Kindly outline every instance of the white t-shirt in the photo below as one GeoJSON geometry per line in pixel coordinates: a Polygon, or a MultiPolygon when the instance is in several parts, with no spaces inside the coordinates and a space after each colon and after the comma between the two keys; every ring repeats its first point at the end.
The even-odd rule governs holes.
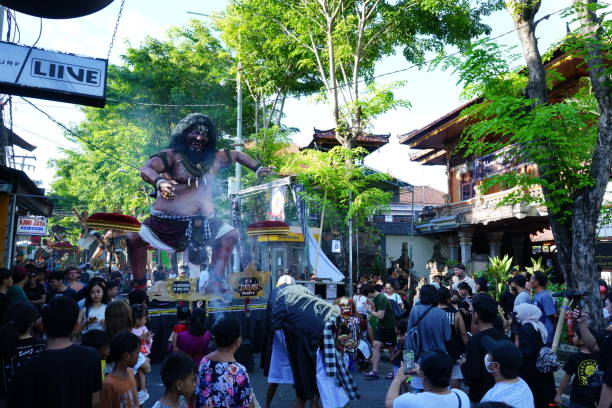
{"type": "Polygon", "coordinates": [[[83,318],[86,320],[92,317],[96,317],[96,322],[88,325],[83,329],[82,334],[94,329],[104,330],[104,326],[103,326],[102,322],[105,318],[105,312],[107,305],[103,303],[98,307],[94,308],[90,307],[88,312],[86,308],[83,309],[83,318]]]}
{"type": "Polygon", "coordinates": [[[457,290],[459,289],[457,287],[460,282],[466,282],[471,288],[474,295],[476,294],[476,286],[475,282],[471,277],[464,275],[464,279],[460,281],[458,277],[457,276],[453,276],[452,281],[453,282],[452,289],[457,290]]]}
{"type": "Polygon", "coordinates": [[[388,299],[393,300],[401,306],[403,302],[402,301],[401,297],[399,294],[395,293],[392,295],[385,293],[385,295],[388,299]]]}
{"type": "Polygon", "coordinates": [[[367,300],[367,297],[363,295],[354,295],[353,298],[356,308],[356,312],[360,314],[367,314],[367,309],[365,308],[365,304],[367,300]]]}
{"type": "Polygon", "coordinates": [[[433,407],[456,408],[470,408],[470,401],[467,395],[463,391],[456,389],[452,389],[450,393],[446,394],[437,394],[429,392],[424,392],[415,394],[411,393],[402,394],[393,401],[393,408],[414,408],[433,407]],[[460,398],[461,404],[459,401],[460,398]]]}
{"type": "Polygon", "coordinates": [[[518,381],[514,383],[498,382],[485,394],[481,401],[482,402],[490,401],[491,402],[502,402],[509,405],[514,408],[534,408],[534,401],[532,393],[529,387],[524,380],[518,377],[518,381]]]}

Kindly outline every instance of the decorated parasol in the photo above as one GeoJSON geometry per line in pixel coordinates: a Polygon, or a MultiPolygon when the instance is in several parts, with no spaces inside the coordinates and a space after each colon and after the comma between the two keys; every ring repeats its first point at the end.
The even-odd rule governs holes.
{"type": "Polygon", "coordinates": [[[70,251],[74,250],[74,246],[69,242],[65,241],[63,242],[56,242],[48,243],[47,246],[49,249],[70,251]]]}
{"type": "Polygon", "coordinates": [[[138,219],[132,216],[115,213],[95,213],[87,218],[86,223],[87,226],[93,229],[111,230],[120,231],[127,231],[136,232],[140,230],[141,223],[138,219]]]}

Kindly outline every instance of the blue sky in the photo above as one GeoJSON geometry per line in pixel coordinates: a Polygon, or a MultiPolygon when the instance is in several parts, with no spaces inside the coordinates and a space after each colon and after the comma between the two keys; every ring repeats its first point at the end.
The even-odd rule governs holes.
{"type": "MultiPolygon", "coordinates": [[[[447,190],[445,170],[442,166],[423,166],[409,162],[409,148],[398,144],[397,135],[420,128],[455,108],[461,103],[455,77],[449,72],[411,69],[400,73],[385,76],[376,81],[382,84],[397,81],[405,81],[405,85],[396,91],[396,96],[410,101],[413,107],[386,113],[374,121],[373,132],[391,134],[391,143],[366,158],[366,164],[416,185],[430,185],[443,191],[447,190]]],[[[126,0],[111,59],[112,63],[120,63],[119,57],[129,43],[136,46],[147,36],[163,38],[167,29],[172,26],[183,25],[194,16],[186,12],[191,11],[207,14],[224,9],[226,1],[181,0],[173,3],[157,0],[126,0]]],[[[101,58],[106,57],[121,0],[115,0],[109,7],[90,16],[69,20],[43,20],[42,35],[37,46],[60,51],[101,58]]],[[[72,143],[64,138],[62,130],[19,98],[14,97],[14,131],[39,148],[33,152],[36,156],[36,169],[28,172],[32,179],[42,181],[44,187],[48,187],[55,173],[47,165],[48,160],[59,155],[57,147],[73,147],[72,143]]],[[[301,129],[294,137],[295,143],[303,145],[309,142],[314,127],[324,129],[334,127],[326,105],[315,103],[311,97],[287,100],[285,125],[301,129]]],[[[565,21],[557,14],[539,24],[537,33],[541,52],[563,37],[566,31],[565,21]]],[[[84,118],[77,107],[70,104],[31,99],[63,124],[76,124],[84,118]]],[[[22,44],[31,45],[38,36],[41,20],[17,12],[22,44]]],[[[501,11],[489,17],[486,21],[493,28],[492,37],[502,34],[514,28],[507,12],[501,11]]],[[[410,65],[400,54],[383,59],[376,68],[377,75],[401,69],[410,65]]],[[[540,16],[556,11],[571,4],[569,0],[543,0],[540,16]]],[[[517,33],[512,33],[497,40],[509,45],[518,45],[517,33]]],[[[16,154],[28,153],[17,151],[16,154]]]]}

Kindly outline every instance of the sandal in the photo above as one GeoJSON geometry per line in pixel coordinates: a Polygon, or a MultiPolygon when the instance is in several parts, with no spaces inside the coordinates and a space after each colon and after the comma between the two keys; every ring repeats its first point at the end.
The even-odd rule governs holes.
{"type": "Polygon", "coordinates": [[[364,374],[364,378],[365,377],[369,379],[378,379],[380,378],[378,373],[374,371],[367,372],[369,373],[364,374]]]}

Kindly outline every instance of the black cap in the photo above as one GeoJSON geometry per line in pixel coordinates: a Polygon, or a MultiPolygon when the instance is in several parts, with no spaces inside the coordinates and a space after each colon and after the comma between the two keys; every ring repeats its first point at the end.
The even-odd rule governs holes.
{"type": "Polygon", "coordinates": [[[491,354],[492,360],[500,364],[502,371],[502,376],[504,373],[512,374],[516,377],[523,363],[523,355],[519,348],[513,343],[507,340],[495,340],[487,335],[482,338],[482,345],[487,352],[491,354]]]}
{"type": "Polygon", "coordinates": [[[460,263],[453,265],[453,269],[461,269],[465,271],[466,269],[464,265],[465,264],[460,263]]]}

